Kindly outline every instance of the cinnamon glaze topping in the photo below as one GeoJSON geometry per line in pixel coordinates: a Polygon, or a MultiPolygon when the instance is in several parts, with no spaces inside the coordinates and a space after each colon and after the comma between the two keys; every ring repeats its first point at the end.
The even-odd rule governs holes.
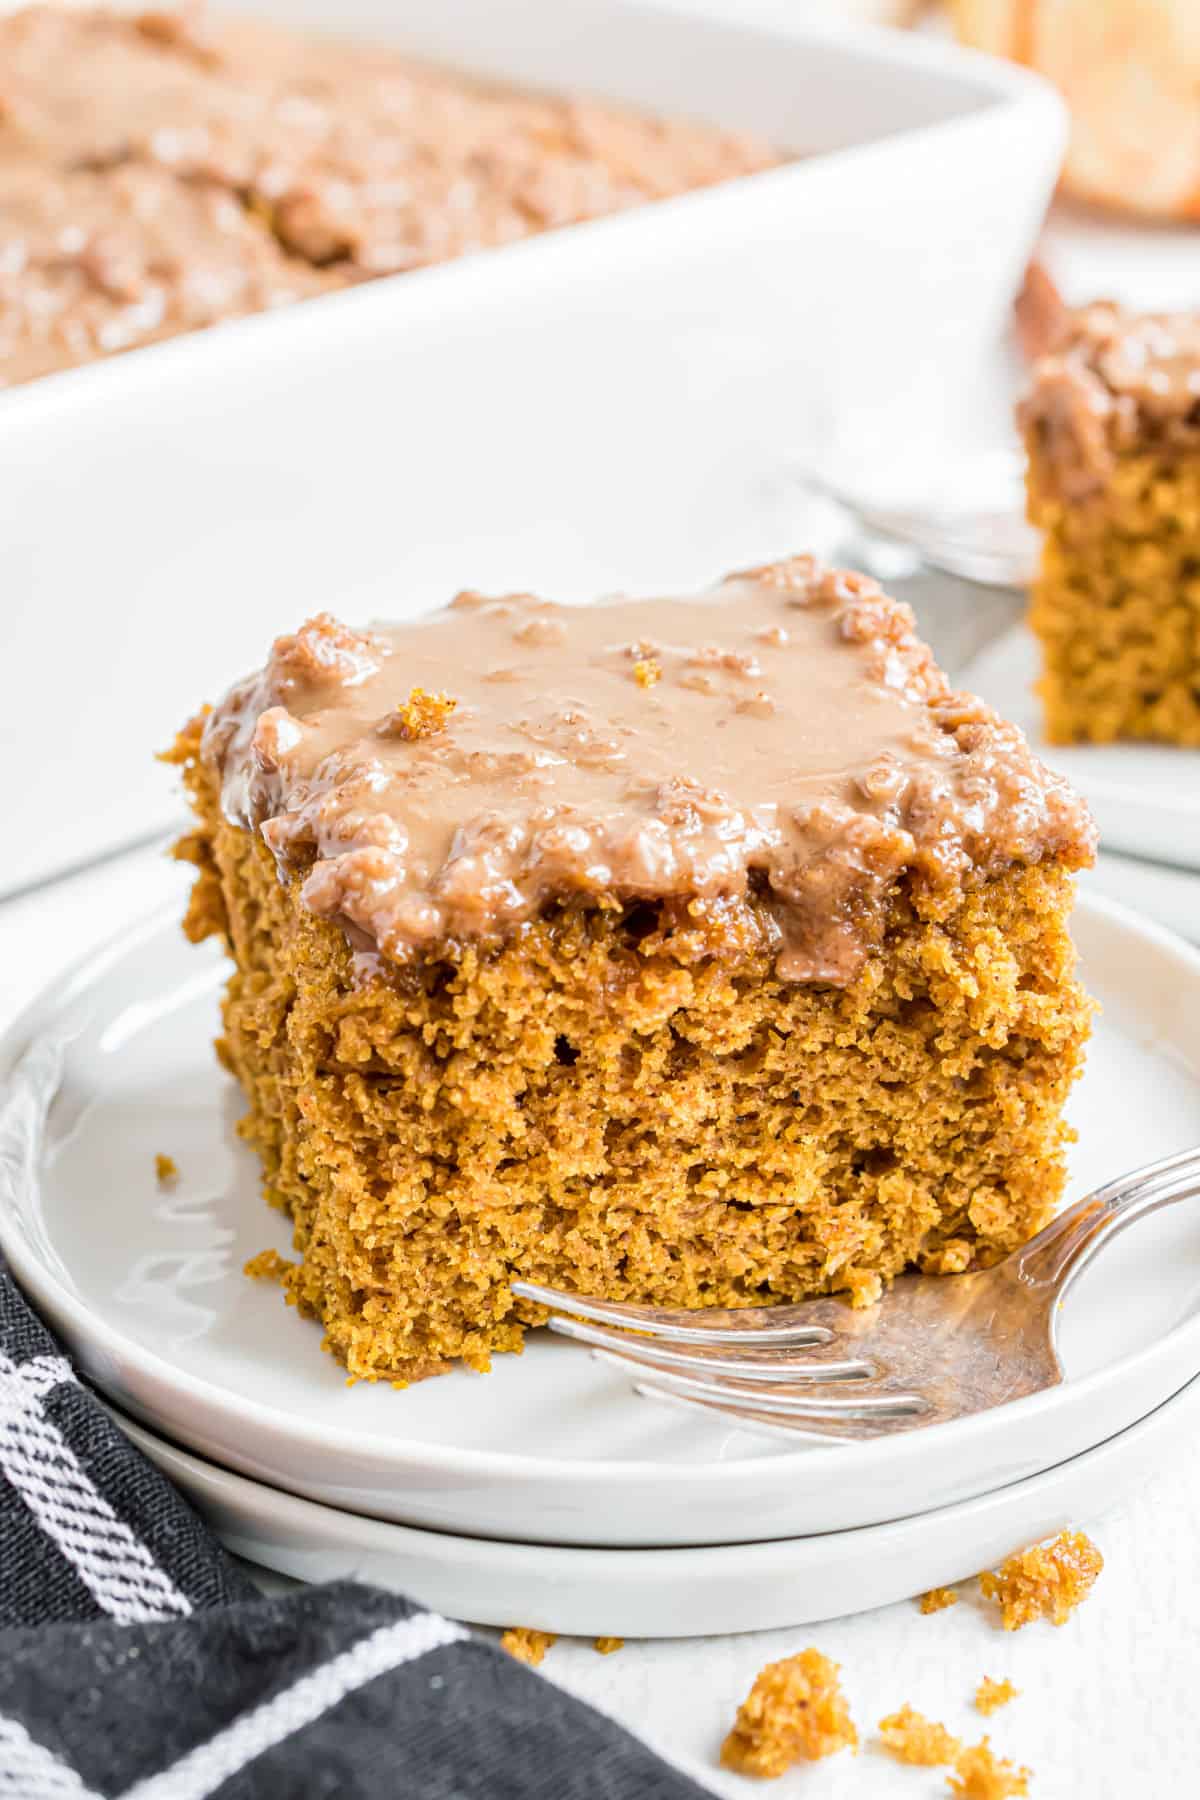
{"type": "Polygon", "coordinates": [[[447,941],[504,937],[551,903],[583,897],[597,905],[668,901],[702,912],[755,897],[754,930],[770,932],[781,979],[842,984],[853,980],[880,934],[885,897],[903,875],[950,903],[975,878],[1054,855],[1078,868],[1091,859],[1095,833],[1081,800],[1033,758],[1021,734],[971,696],[953,693],[914,629],[913,616],[866,577],[799,558],[732,577],[694,599],[621,599],[572,608],[521,594],[491,600],[472,593],[415,622],[356,633],[324,614],[277,641],[264,668],[233,688],[208,719],[202,754],[219,772],[227,817],[262,836],[285,877],[298,872],[307,906],[344,926],[355,946],[403,963],[447,941]]]}

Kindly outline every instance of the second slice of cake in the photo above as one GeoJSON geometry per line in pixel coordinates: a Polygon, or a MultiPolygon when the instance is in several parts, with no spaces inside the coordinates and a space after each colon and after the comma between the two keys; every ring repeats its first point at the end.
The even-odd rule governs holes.
{"type": "Polygon", "coordinates": [[[1041,696],[1047,737],[1057,743],[1143,739],[1200,748],[1200,315],[1135,315],[1113,305],[1098,304],[1067,316],[1051,352],[1039,359],[1019,414],[1028,452],[1029,519],[1044,533],[1041,564],[1031,597],[1030,621],[1042,650],[1041,696]]]}
{"type": "Polygon", "coordinates": [[[359,633],[323,615],[275,643],[268,661],[179,740],[199,823],[183,850],[200,868],[187,929],[224,936],[236,965],[226,994],[224,1053],[246,1092],[268,1198],[292,1215],[298,1260],[285,1277],[292,1298],[324,1323],[327,1345],[357,1375],[412,1379],[519,1345],[538,1312],[509,1293],[516,1275],[611,1298],[690,1306],[758,1303],[838,1290],[865,1301],[904,1267],[950,1272],[1010,1250],[1050,1217],[1064,1185],[1064,1102],[1080,1066],[1090,1018],[1068,930],[1074,871],[1091,860],[1094,831],[1077,796],[1032,758],[1019,732],[946,684],[908,613],[867,579],[800,558],[733,577],[701,597],[562,607],[521,594],[491,601],[471,593],[418,622],[359,633]]]}

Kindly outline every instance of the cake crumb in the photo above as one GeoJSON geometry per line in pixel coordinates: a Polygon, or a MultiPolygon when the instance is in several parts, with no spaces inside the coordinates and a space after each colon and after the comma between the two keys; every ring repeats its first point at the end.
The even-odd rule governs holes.
{"type": "Polygon", "coordinates": [[[928,1615],[941,1611],[958,1604],[960,1596],[955,1589],[947,1587],[934,1587],[919,1597],[919,1608],[922,1614],[928,1615]]]}
{"type": "Polygon", "coordinates": [[[179,1169],[173,1158],[162,1152],[155,1154],[154,1162],[156,1179],[160,1186],[173,1185],[179,1179],[179,1169]]]}
{"type": "Polygon", "coordinates": [[[997,1757],[990,1747],[990,1740],[985,1736],[979,1744],[965,1748],[957,1758],[954,1773],[947,1777],[950,1790],[960,1800],[1017,1800],[1028,1795],[1029,1769],[1015,1764],[1009,1759],[997,1757]]]}
{"type": "Polygon", "coordinates": [[[415,741],[434,736],[443,728],[459,702],[444,692],[430,693],[416,685],[411,689],[407,701],[395,709],[381,729],[388,735],[397,736],[406,741],[415,741]]]}
{"type": "Polygon", "coordinates": [[[547,1650],[557,1641],[557,1633],[541,1631],[533,1628],[513,1627],[503,1633],[500,1642],[501,1648],[514,1658],[531,1666],[541,1665],[547,1650]]]}
{"type": "Polygon", "coordinates": [[[907,1764],[931,1767],[955,1763],[963,1749],[962,1742],[941,1724],[926,1717],[906,1704],[895,1713],[880,1720],[878,1727],[883,1747],[900,1761],[907,1764]]]}
{"type": "Polygon", "coordinates": [[[858,1736],[838,1681],[839,1665],[811,1647],[795,1655],[764,1667],[757,1677],[721,1750],[721,1766],[765,1779],[780,1776],[800,1758],[818,1760],[847,1746],[857,1749],[858,1736]]]}
{"type": "Polygon", "coordinates": [[[243,1273],[253,1279],[266,1282],[282,1284],[288,1272],[295,1266],[274,1249],[264,1249],[245,1263],[243,1273]]]}
{"type": "Polygon", "coordinates": [[[1004,1630],[1015,1630],[1044,1616],[1060,1627],[1087,1595],[1103,1567],[1103,1556],[1085,1533],[1064,1531],[1048,1543],[1036,1544],[1009,1557],[997,1572],[985,1571],[979,1578],[983,1596],[999,1603],[1004,1630]]]}
{"type": "Polygon", "coordinates": [[[989,1717],[994,1711],[1008,1704],[1019,1695],[1019,1691],[1007,1677],[998,1681],[986,1676],[979,1684],[974,1695],[974,1704],[977,1711],[989,1717]]]}
{"type": "Polygon", "coordinates": [[[856,1309],[866,1309],[877,1304],[883,1295],[883,1279],[877,1271],[849,1267],[844,1270],[844,1278],[850,1306],[856,1309]]]}
{"type": "Polygon", "coordinates": [[[640,687],[646,689],[655,685],[661,679],[662,671],[661,666],[655,659],[647,658],[638,660],[634,665],[633,670],[634,679],[640,687]]]}
{"type": "Polygon", "coordinates": [[[594,1647],[597,1652],[603,1655],[608,1655],[614,1653],[624,1647],[625,1640],[621,1637],[611,1636],[599,1636],[594,1641],[594,1647]]]}

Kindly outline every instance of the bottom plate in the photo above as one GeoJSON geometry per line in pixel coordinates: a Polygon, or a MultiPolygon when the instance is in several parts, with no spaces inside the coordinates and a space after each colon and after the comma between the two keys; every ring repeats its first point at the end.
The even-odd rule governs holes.
{"type": "Polygon", "coordinates": [[[1082,876],[1081,885],[1085,891],[1097,891],[1142,914],[1193,942],[1200,943],[1200,873],[1153,863],[1117,853],[1100,854],[1095,870],[1082,876]]]}
{"type": "Polygon", "coordinates": [[[596,1550],[505,1542],[424,1531],[344,1512],[267,1487],[178,1448],[117,1414],[118,1421],[139,1448],[185,1493],[230,1550],[252,1562],[308,1582],[352,1578],[396,1589],[450,1617],[501,1627],[518,1623],[558,1633],[583,1636],[686,1637],[791,1627],[872,1609],[995,1566],[1011,1551],[1106,1510],[1151,1474],[1156,1461],[1200,1424],[1199,1377],[1141,1421],[1080,1456],[988,1495],[890,1524],[767,1543],[694,1549],[596,1550]]]}

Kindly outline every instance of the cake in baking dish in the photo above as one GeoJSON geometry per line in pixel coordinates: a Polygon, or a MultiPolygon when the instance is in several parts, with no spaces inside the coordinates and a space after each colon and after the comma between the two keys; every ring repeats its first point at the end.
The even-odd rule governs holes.
{"type": "Polygon", "coordinates": [[[1041,693],[1047,736],[1056,743],[1142,739],[1200,748],[1200,315],[1135,315],[1102,303],[1063,317],[1050,351],[1039,359],[1019,413],[1028,451],[1029,516],[1044,534],[1041,566],[1033,588],[1030,621],[1042,649],[1041,693]]]}
{"type": "Polygon", "coordinates": [[[378,277],[419,268],[767,168],[781,160],[765,143],[708,125],[656,118],[580,97],[517,93],[424,66],[390,48],[340,43],[186,5],[143,12],[43,4],[0,15],[0,388],[174,335],[378,277]]]}
{"type": "Polygon", "coordinates": [[[324,1324],[326,1345],[354,1375],[414,1380],[461,1360],[480,1370],[545,1315],[509,1292],[517,1275],[615,1299],[693,1306],[761,1303],[835,1291],[866,1302],[900,1269],[952,1272],[1012,1249],[1048,1219],[1063,1188],[1064,1101],[1080,1067],[1090,1016],[1068,930],[1074,872],[1092,858],[1093,828],[1079,799],[979,700],[951,691],[904,608],[866,578],[798,558],[734,576],[700,597],[560,606],[522,594],[489,600],[473,592],[412,623],[358,632],[323,614],[276,641],[265,664],[184,731],[176,748],[198,819],[181,852],[199,868],[186,930],[223,938],[235,963],[224,1002],[223,1056],[243,1086],[268,1199],[291,1215],[298,1261],[283,1272],[290,1299],[324,1324]]]}

